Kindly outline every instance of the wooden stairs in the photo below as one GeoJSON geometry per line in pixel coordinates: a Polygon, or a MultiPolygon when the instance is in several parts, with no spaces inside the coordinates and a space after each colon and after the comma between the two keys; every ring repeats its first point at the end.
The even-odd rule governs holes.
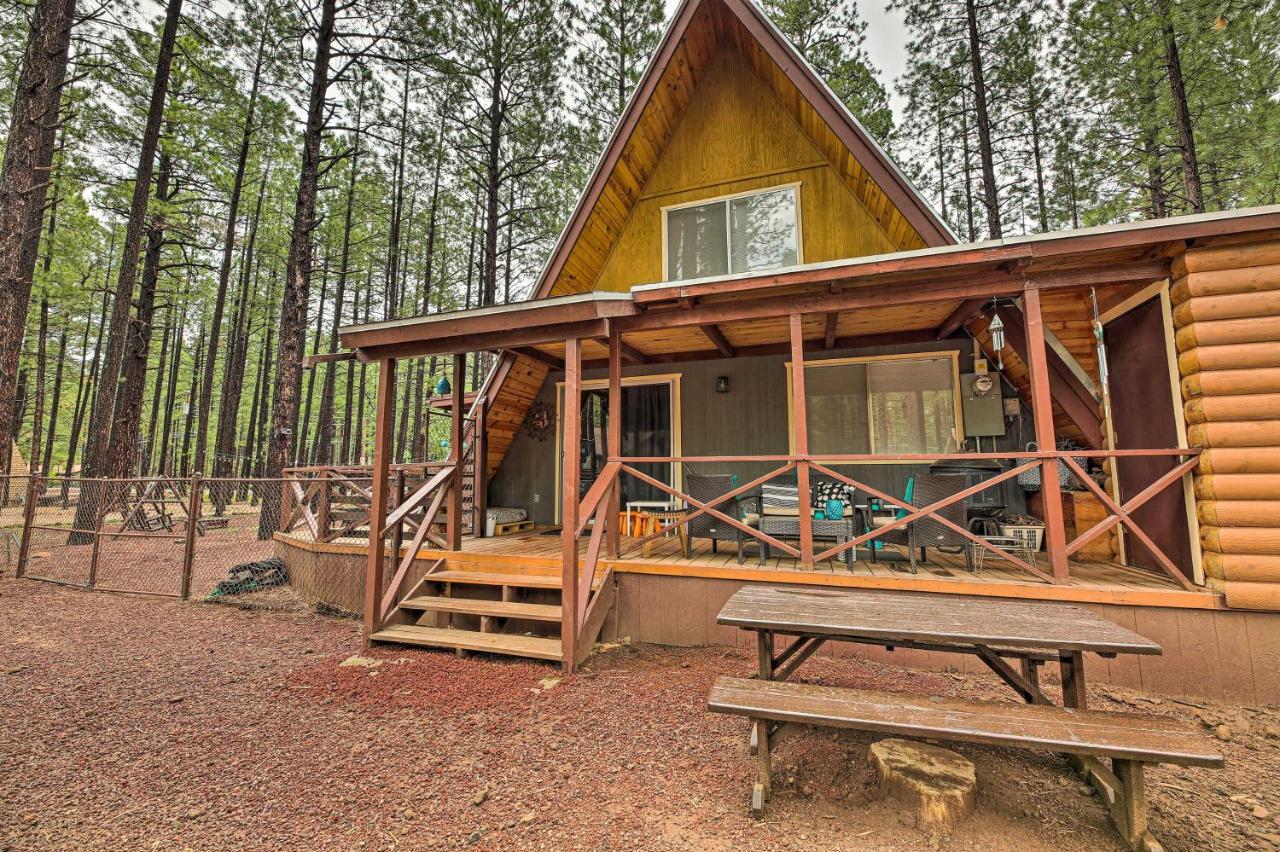
{"type": "MultiPolygon", "coordinates": [[[[381,629],[371,635],[372,641],[451,649],[459,653],[479,652],[563,662],[562,632],[561,579],[557,574],[521,573],[480,565],[468,570],[450,569],[433,571],[425,575],[405,598],[391,611],[381,629]]],[[[597,598],[608,594],[608,600],[596,600],[597,604],[611,605],[613,577],[609,576],[594,584],[597,598]]],[[[603,625],[603,616],[599,617],[589,635],[579,647],[591,648],[603,625]]]]}

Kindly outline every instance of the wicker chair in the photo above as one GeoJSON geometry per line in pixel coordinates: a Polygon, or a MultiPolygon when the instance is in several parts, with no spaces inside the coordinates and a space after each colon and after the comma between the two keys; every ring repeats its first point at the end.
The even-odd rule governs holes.
{"type": "MultiPolygon", "coordinates": [[[[693,498],[739,520],[746,525],[754,528],[759,526],[760,500],[759,496],[741,496],[730,499],[731,505],[727,505],[722,498],[736,488],[734,476],[726,474],[697,474],[686,471],[685,480],[688,494],[693,498]]],[[[711,539],[713,554],[719,541],[732,541],[736,543],[738,564],[744,564],[744,545],[753,538],[736,527],[725,523],[717,517],[705,513],[689,520],[685,545],[685,558],[692,558],[692,541],[695,537],[711,539]]],[[[762,549],[762,558],[768,559],[767,543],[759,542],[762,549]]]]}
{"type": "MultiPolygon", "coordinates": [[[[960,547],[965,555],[966,567],[972,572],[972,554],[965,537],[932,517],[927,516],[879,536],[876,540],[905,546],[908,552],[911,573],[918,573],[916,552],[919,551],[919,561],[927,561],[927,547],[960,547]]],[[[923,508],[964,490],[969,485],[965,476],[928,474],[915,476],[911,504],[916,508],[923,508]]],[[[967,512],[963,501],[957,501],[939,510],[936,514],[967,530],[967,512]]],[[[891,516],[876,520],[877,526],[893,520],[891,516]]]]}

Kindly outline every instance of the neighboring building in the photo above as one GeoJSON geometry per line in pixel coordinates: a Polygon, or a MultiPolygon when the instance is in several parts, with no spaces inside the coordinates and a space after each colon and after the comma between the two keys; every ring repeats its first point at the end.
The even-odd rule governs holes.
{"type": "MultiPolygon", "coordinates": [[[[599,634],[675,644],[738,641],[713,621],[720,605],[741,583],[759,581],[1082,602],[1162,643],[1165,657],[1110,665],[1112,682],[1249,701],[1280,701],[1280,615],[1280,605],[1280,207],[960,244],[910,183],[749,0],[685,0],[527,303],[344,328],[341,341],[361,359],[382,364],[373,496],[342,477],[302,472],[278,539],[296,583],[347,609],[361,610],[367,588],[382,599],[365,613],[373,637],[581,662],[599,634]],[[455,463],[401,466],[405,501],[393,511],[385,499],[394,365],[400,359],[480,350],[504,352],[464,419],[461,386],[453,389],[455,463]],[[1043,518],[1044,552],[1013,549],[985,519],[999,509],[1043,518]],[[667,500],[690,508],[691,552],[675,537],[646,538],[645,526],[667,500]],[[798,508],[771,487],[764,513],[714,501],[726,491],[756,493],[771,472],[769,485],[792,484],[798,508]],[[1056,474],[1087,458],[1104,470],[1103,486],[1064,492],[1056,474]],[[516,523],[523,514],[536,528],[487,538],[482,519],[516,523]],[[358,506],[369,501],[384,533],[365,546],[358,506]],[[951,500],[908,525],[887,498],[921,507],[951,500]],[[895,537],[930,547],[917,573],[895,537]],[[813,518],[829,497],[844,495],[844,518],[813,518]],[[1094,335],[1095,319],[1107,342],[1106,382],[1094,335]],[[1030,496],[1016,483],[1038,475],[1044,486],[1030,496]],[[1063,437],[1082,449],[1064,455],[1053,450],[1063,437]]],[[[902,661],[929,664],[926,652],[898,652],[902,661]]]]}

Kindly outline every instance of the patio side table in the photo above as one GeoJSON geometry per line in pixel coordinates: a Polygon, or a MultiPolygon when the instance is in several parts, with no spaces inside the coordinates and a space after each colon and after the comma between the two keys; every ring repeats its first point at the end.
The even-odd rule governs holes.
{"type": "MultiPolygon", "coordinates": [[[[858,511],[839,519],[812,519],[813,539],[834,541],[838,544],[849,541],[857,536],[857,525],[858,511]]],[[[799,518],[795,516],[779,516],[765,515],[760,520],[760,533],[778,538],[799,538],[800,534],[799,518]]],[[[855,560],[855,548],[849,548],[843,552],[842,557],[847,567],[852,570],[855,560]]],[[[761,564],[767,559],[767,555],[762,548],[761,564]]]]}

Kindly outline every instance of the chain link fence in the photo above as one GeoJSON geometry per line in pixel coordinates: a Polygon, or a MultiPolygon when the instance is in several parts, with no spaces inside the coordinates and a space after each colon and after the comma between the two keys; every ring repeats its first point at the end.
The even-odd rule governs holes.
{"type": "Polygon", "coordinates": [[[3,555],[4,572],[13,572],[20,554],[23,533],[27,493],[30,486],[30,477],[25,475],[0,475],[0,551],[3,555]]]}
{"type": "Polygon", "coordinates": [[[189,478],[57,479],[10,477],[6,504],[0,504],[0,534],[13,541],[18,576],[95,589],[185,598],[210,596],[230,576],[232,567],[265,561],[274,554],[273,534],[279,523],[282,479],[205,479],[195,476],[189,478]]]}

